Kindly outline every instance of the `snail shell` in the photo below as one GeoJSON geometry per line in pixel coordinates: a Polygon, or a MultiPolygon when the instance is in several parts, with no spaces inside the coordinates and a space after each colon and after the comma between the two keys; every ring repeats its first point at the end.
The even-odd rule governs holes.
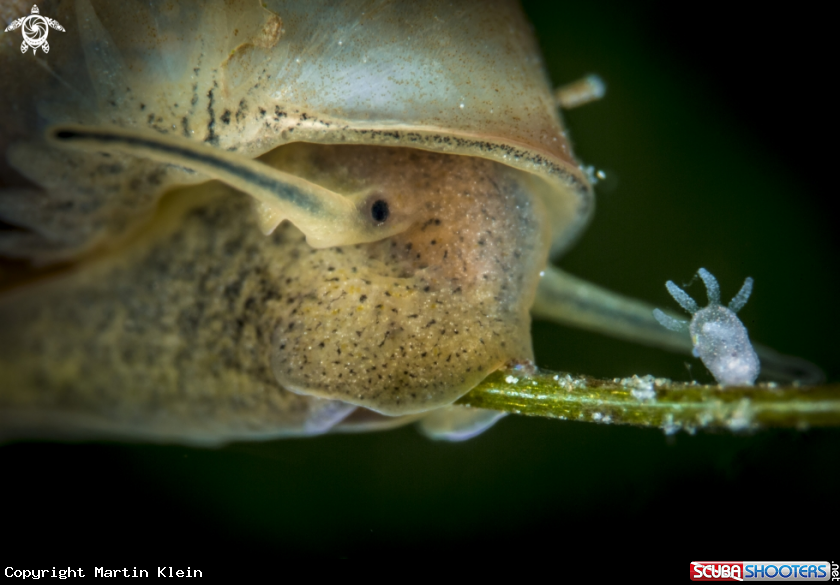
{"type": "Polygon", "coordinates": [[[73,269],[43,282],[13,288],[0,303],[0,369],[4,372],[0,416],[4,436],[81,433],[197,442],[321,433],[337,426],[384,427],[427,414],[426,432],[460,439],[497,416],[447,407],[489,373],[507,362],[532,360],[529,310],[549,252],[560,253],[578,236],[592,212],[592,191],[570,150],[527,23],[515,3],[291,2],[182,2],[150,10],[147,4],[78,1],[49,8],[67,31],[40,68],[3,38],[0,75],[12,81],[1,98],[0,146],[7,154],[0,194],[0,219],[25,229],[0,233],[0,254],[45,266],[65,261],[73,269]],[[308,216],[318,235],[279,221],[274,211],[207,179],[217,177],[212,167],[246,168],[258,156],[263,164],[353,203],[347,209],[383,232],[378,240],[352,238],[314,210],[308,216]],[[162,144],[193,144],[215,149],[211,164],[192,168],[178,157],[173,164],[99,144],[76,150],[46,139],[54,127],[104,129],[97,135],[157,136],[162,144]]]}
{"type": "Polygon", "coordinates": [[[78,0],[75,7],[60,5],[57,14],[78,24],[68,31],[62,51],[50,56],[49,70],[36,69],[5,45],[1,68],[6,80],[15,80],[1,99],[12,115],[3,120],[1,144],[13,169],[4,168],[7,186],[22,184],[15,170],[50,192],[27,217],[9,217],[36,229],[53,244],[26,238],[6,238],[4,252],[47,261],[68,257],[120,233],[153,209],[160,195],[173,185],[196,183],[207,179],[168,165],[120,157],[107,169],[99,157],[71,156],[45,144],[40,134],[50,125],[68,123],[141,129],[182,136],[252,158],[285,143],[362,144],[406,147],[487,158],[524,170],[537,177],[541,199],[552,214],[553,252],[559,252],[579,235],[592,211],[592,192],[572,155],[528,25],[515,3],[404,6],[399,3],[264,3],[245,1],[209,8],[198,2],[183,2],[153,11],[139,3],[122,6],[78,0]]]}

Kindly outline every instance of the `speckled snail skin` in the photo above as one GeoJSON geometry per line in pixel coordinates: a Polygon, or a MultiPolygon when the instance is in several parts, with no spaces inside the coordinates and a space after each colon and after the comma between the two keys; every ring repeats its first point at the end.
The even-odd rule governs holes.
{"type": "MultiPolygon", "coordinates": [[[[0,254],[44,265],[70,262],[68,270],[39,282],[9,287],[0,304],[0,436],[108,436],[207,443],[246,438],[317,434],[336,426],[374,428],[403,423],[449,405],[500,365],[532,359],[529,310],[552,244],[558,251],[574,240],[592,210],[591,189],[570,152],[528,23],[515,3],[297,2],[177,2],[150,13],[148,4],[75,1],[39,6],[67,29],[40,68],[4,36],[0,64],[4,81],[3,112],[0,146],[6,154],[0,198],[0,219],[21,229],[2,232],[0,254]],[[212,149],[223,162],[253,159],[339,196],[359,230],[298,199],[275,208],[216,182],[206,182],[223,163],[172,165],[102,140],[120,129],[129,135],[175,139],[212,149]],[[61,144],[54,129],[99,129],[98,144],[61,144]]],[[[450,408],[439,424],[479,428],[497,414],[450,408]]]]}
{"type": "MultiPolygon", "coordinates": [[[[37,271],[0,271],[0,437],[107,437],[210,444],[233,440],[312,435],[334,430],[386,428],[419,419],[423,430],[432,437],[462,439],[492,424],[499,413],[450,406],[490,372],[508,363],[532,361],[529,310],[642,339],[690,349],[690,342],[658,326],[647,306],[618,309],[605,293],[546,266],[581,233],[593,211],[592,189],[571,151],[528,24],[515,2],[288,1],[172,2],[153,9],[146,2],[68,1],[41,4],[40,9],[67,29],[47,56],[20,55],[18,37],[0,36],[0,151],[0,218],[10,229],[0,230],[0,256],[31,264],[37,271]],[[617,313],[635,316],[615,325],[617,313]]],[[[26,13],[22,3],[3,5],[6,20],[26,13]]]]}

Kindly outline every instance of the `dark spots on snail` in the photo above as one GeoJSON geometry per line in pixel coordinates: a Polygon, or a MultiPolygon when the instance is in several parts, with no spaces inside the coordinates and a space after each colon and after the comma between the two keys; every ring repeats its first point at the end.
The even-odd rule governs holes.
{"type": "Polygon", "coordinates": [[[184,118],[183,116],[181,122],[182,126],[182,130],[183,134],[185,137],[189,137],[188,117],[187,119],[186,115],[184,118]]]}
{"type": "Polygon", "coordinates": [[[386,221],[390,214],[390,210],[387,202],[381,199],[378,199],[372,204],[371,209],[371,217],[378,223],[382,223],[386,221]]]}
{"type": "Polygon", "coordinates": [[[96,173],[106,175],[115,175],[121,173],[124,169],[122,165],[118,163],[114,163],[110,164],[101,164],[96,167],[96,173]]]}
{"type": "Polygon", "coordinates": [[[244,98],[240,100],[235,116],[237,123],[241,123],[247,114],[248,108],[246,100],[244,98]]]}
{"type": "Polygon", "coordinates": [[[163,177],[166,171],[159,169],[149,174],[147,180],[150,185],[157,186],[161,185],[163,181],[163,177]]]}
{"type": "Polygon", "coordinates": [[[140,103],[142,104],[139,104],[139,107],[141,111],[145,109],[145,107],[146,107],[144,103],[140,103]]]}
{"type": "Polygon", "coordinates": [[[237,300],[240,294],[242,285],[241,281],[234,281],[226,286],[224,290],[224,296],[232,303],[237,300]]]}
{"type": "Polygon", "coordinates": [[[428,220],[421,226],[421,231],[425,231],[428,227],[434,225],[438,227],[441,223],[440,219],[436,218],[432,218],[428,220]]]}
{"type": "Polygon", "coordinates": [[[223,123],[228,124],[230,123],[231,115],[231,114],[230,110],[226,109],[221,116],[220,119],[223,123]]]}
{"type": "Polygon", "coordinates": [[[218,144],[218,137],[215,133],[215,120],[216,122],[214,107],[215,100],[214,96],[214,92],[218,85],[214,80],[213,87],[207,92],[208,102],[207,111],[210,119],[207,125],[208,134],[203,141],[213,144],[218,144]]]}

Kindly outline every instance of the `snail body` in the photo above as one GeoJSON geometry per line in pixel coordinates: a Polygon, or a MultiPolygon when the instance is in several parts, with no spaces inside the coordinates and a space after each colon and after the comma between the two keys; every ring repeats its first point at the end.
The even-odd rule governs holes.
{"type": "Polygon", "coordinates": [[[5,394],[7,412],[15,411],[15,421],[25,421],[22,411],[44,413],[57,406],[55,392],[70,375],[85,380],[73,398],[73,409],[97,413],[137,436],[186,437],[194,441],[322,433],[360,406],[371,412],[357,425],[394,424],[388,417],[419,414],[450,403],[506,361],[531,359],[528,306],[538,282],[538,263],[547,253],[548,242],[540,239],[541,217],[507,166],[479,159],[379,147],[313,147],[274,152],[275,164],[322,165],[325,177],[357,173],[385,184],[394,179],[415,181],[439,196],[426,198],[419,220],[406,232],[373,243],[313,249],[295,227],[285,223],[267,237],[261,232],[248,199],[225,188],[192,187],[163,206],[153,230],[69,276],[20,291],[19,298],[9,300],[2,318],[11,330],[22,331],[2,351],[12,387],[26,390],[5,394]],[[482,237],[484,243],[465,250],[460,238],[482,237]],[[413,165],[398,164],[411,157],[413,165]]]}
{"type": "Polygon", "coordinates": [[[0,53],[0,78],[10,81],[2,94],[1,149],[0,219],[18,229],[0,231],[0,255],[36,266],[35,272],[0,277],[0,439],[33,436],[78,437],[103,436],[210,444],[239,439],[313,435],[329,431],[387,428],[419,419],[426,435],[457,440],[471,436],[495,422],[499,414],[451,405],[489,373],[509,363],[532,363],[529,309],[561,319],[683,349],[688,339],[659,327],[646,306],[599,291],[547,265],[577,239],[593,213],[593,189],[572,153],[528,25],[515,3],[295,2],[180,2],[161,6],[76,0],[49,9],[67,30],[49,56],[49,67],[33,68],[5,38],[0,53]]]}
{"type": "MultiPolygon", "coordinates": [[[[8,152],[0,217],[21,229],[1,234],[0,253],[46,267],[66,262],[71,268],[38,283],[15,283],[0,302],[0,368],[5,372],[0,404],[2,435],[102,435],[207,443],[243,438],[318,434],[331,428],[386,428],[444,408],[450,414],[423,423],[429,435],[462,439],[499,416],[448,406],[487,375],[508,362],[532,362],[529,309],[550,249],[561,250],[575,238],[592,212],[592,190],[571,154],[526,21],[514,3],[497,2],[489,9],[435,3],[417,7],[397,2],[328,4],[287,2],[216,4],[185,2],[161,10],[81,0],[50,11],[66,27],[68,41],[50,55],[54,76],[30,72],[3,98],[21,114],[3,119],[0,145],[8,152]],[[252,196],[234,192],[211,178],[220,179],[252,196]]],[[[25,66],[10,50],[0,60],[6,72],[25,66]]]]}

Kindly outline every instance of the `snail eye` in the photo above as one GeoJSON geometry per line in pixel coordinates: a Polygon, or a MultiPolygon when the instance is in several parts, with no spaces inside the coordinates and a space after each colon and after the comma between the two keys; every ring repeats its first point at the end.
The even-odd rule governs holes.
{"type": "Polygon", "coordinates": [[[374,201],[371,207],[371,218],[378,223],[382,223],[387,220],[390,214],[389,206],[387,202],[381,199],[379,199],[374,201]]]}

